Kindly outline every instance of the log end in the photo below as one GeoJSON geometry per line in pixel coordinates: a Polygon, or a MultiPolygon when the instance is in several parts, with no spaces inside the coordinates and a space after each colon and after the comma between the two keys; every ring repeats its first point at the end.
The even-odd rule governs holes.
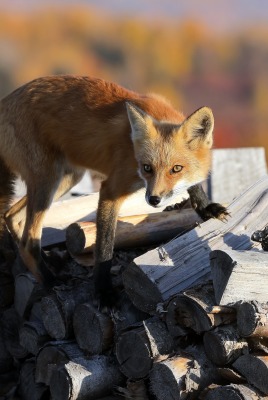
{"type": "Polygon", "coordinates": [[[157,304],[163,302],[163,299],[159,290],[156,284],[133,262],[126,268],[122,275],[123,283],[126,291],[129,297],[135,306],[139,309],[147,313],[152,314],[156,313],[157,304]]]}

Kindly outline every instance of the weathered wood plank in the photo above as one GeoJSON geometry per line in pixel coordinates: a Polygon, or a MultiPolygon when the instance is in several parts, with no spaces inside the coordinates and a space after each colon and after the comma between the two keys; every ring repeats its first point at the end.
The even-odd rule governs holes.
{"type": "Polygon", "coordinates": [[[211,274],[209,255],[212,250],[238,249],[244,250],[259,246],[250,240],[251,235],[255,230],[263,228],[268,222],[268,176],[265,176],[248,189],[239,197],[232,202],[228,208],[231,215],[225,224],[218,220],[209,220],[182,236],[135,259],[133,264],[128,267],[123,275],[125,289],[136,306],[147,312],[154,313],[158,303],[168,300],[172,296],[209,278],[211,274]]]}

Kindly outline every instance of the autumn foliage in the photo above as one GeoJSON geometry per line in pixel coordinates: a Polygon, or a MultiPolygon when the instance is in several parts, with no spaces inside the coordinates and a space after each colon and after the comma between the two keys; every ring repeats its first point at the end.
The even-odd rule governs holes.
{"type": "Polygon", "coordinates": [[[137,91],[158,92],[167,97],[186,114],[203,105],[208,105],[213,109],[216,121],[216,135],[215,146],[220,147],[251,146],[264,146],[268,149],[268,114],[266,110],[268,105],[268,91],[266,90],[268,78],[268,29],[255,27],[241,32],[219,34],[214,32],[211,28],[189,20],[177,23],[166,20],[151,21],[107,16],[94,9],[79,6],[56,9],[46,9],[42,11],[23,13],[0,12],[0,98],[18,86],[38,76],[65,73],[99,76],[116,82],[137,91]]]}

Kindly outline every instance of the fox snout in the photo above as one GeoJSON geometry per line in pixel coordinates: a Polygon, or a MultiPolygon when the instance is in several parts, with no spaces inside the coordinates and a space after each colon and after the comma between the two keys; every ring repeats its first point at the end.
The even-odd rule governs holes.
{"type": "Polygon", "coordinates": [[[151,206],[156,207],[161,203],[161,197],[157,196],[149,196],[148,198],[148,202],[151,206]]]}

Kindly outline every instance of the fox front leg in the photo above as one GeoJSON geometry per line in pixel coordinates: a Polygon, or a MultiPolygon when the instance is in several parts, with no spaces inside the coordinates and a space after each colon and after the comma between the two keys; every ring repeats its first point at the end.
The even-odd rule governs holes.
{"type": "Polygon", "coordinates": [[[100,196],[97,213],[97,231],[95,253],[95,266],[94,270],[95,292],[100,301],[101,305],[112,305],[115,301],[115,294],[113,289],[110,271],[111,271],[116,228],[118,215],[120,207],[124,199],[124,197],[110,198],[107,182],[103,182],[100,192],[100,196]]]}
{"type": "Polygon", "coordinates": [[[230,215],[226,208],[219,203],[210,202],[208,198],[201,185],[195,185],[188,189],[188,191],[190,198],[191,204],[193,208],[204,221],[209,220],[207,219],[214,218],[219,219],[223,221],[230,215]]]}

